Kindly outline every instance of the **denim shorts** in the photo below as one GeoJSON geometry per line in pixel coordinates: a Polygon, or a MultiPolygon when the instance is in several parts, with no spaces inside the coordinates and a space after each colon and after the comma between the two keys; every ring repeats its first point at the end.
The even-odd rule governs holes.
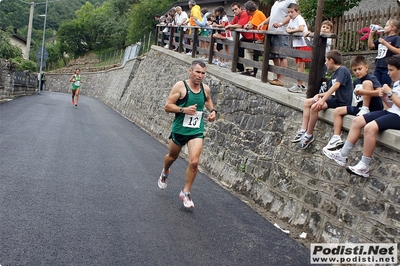
{"type": "MultiPolygon", "coordinates": [[[[289,36],[276,35],[272,35],[271,38],[271,46],[276,46],[280,47],[289,48],[289,36]]],[[[287,56],[283,54],[277,54],[271,53],[270,56],[270,58],[283,58],[281,59],[287,58],[287,56]]]]}

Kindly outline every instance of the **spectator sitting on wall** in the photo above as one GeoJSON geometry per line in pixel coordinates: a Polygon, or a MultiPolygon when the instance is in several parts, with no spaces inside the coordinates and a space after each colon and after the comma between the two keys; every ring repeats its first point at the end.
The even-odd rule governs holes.
{"type": "Polygon", "coordinates": [[[354,166],[347,166],[346,168],[347,172],[363,177],[369,177],[370,165],[373,153],[376,146],[376,135],[381,132],[387,129],[400,129],[400,55],[395,55],[386,59],[388,66],[388,72],[391,79],[395,81],[391,89],[387,84],[383,84],[380,94],[383,100],[389,108],[386,110],[375,111],[356,117],[353,121],[346,141],[344,145],[340,150],[331,151],[323,149],[324,153],[328,158],[332,159],[338,164],[343,166],[347,164],[349,154],[352,149],[361,135],[361,131],[364,130],[364,141],[363,154],[360,161],[354,166]]]}

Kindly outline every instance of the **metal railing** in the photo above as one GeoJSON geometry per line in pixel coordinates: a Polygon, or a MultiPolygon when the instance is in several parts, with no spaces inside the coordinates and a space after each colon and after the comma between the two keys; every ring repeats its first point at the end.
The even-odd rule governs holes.
{"type": "MultiPolygon", "coordinates": [[[[290,36],[290,40],[294,37],[302,37],[303,35],[299,33],[293,34],[288,34],[284,32],[251,30],[236,29],[231,31],[235,33],[232,40],[214,39],[213,34],[222,30],[219,28],[208,28],[212,33],[207,37],[199,36],[200,27],[185,26],[185,28],[190,29],[190,33],[177,26],[168,26],[168,31],[164,30],[166,26],[157,25],[155,45],[162,46],[168,45],[170,50],[177,46],[176,52],[182,52],[186,49],[191,51],[192,58],[196,57],[197,52],[208,54],[208,63],[211,64],[214,56],[226,59],[232,62],[230,71],[236,72],[237,62],[254,68],[261,69],[261,82],[268,82],[268,73],[272,72],[276,74],[280,74],[291,78],[308,82],[307,96],[311,97],[317,94],[322,82],[323,68],[325,60],[325,51],[328,38],[337,38],[336,34],[320,34],[320,37],[315,41],[317,49],[313,52],[307,51],[302,51],[291,48],[286,48],[271,46],[271,36],[278,35],[290,36]],[[286,68],[270,65],[269,62],[271,53],[285,55],[289,57],[300,58],[307,58],[311,59],[309,74],[303,73],[286,68]],[[255,42],[252,43],[240,41],[240,32],[246,32],[256,34],[264,34],[265,38],[263,43],[255,42]],[[239,57],[239,47],[252,50],[260,55],[261,61],[250,60],[243,57],[239,57]],[[231,55],[222,52],[214,51],[214,43],[228,45],[233,47],[231,55]],[[199,41],[204,41],[210,43],[208,50],[198,46],[199,41]]],[[[313,38],[313,33],[309,35],[313,38]]]]}

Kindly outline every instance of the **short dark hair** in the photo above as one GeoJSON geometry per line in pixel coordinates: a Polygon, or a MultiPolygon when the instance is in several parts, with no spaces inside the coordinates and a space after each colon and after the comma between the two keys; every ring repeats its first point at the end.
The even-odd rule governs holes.
{"type": "Polygon", "coordinates": [[[194,60],[192,63],[190,68],[193,69],[194,69],[195,66],[198,65],[203,68],[206,68],[206,65],[203,61],[199,60],[194,60]]]}
{"type": "Polygon", "coordinates": [[[208,9],[207,8],[203,8],[199,11],[204,15],[208,12],[208,9]]]}
{"type": "Polygon", "coordinates": [[[385,60],[387,64],[393,66],[398,69],[400,69],[400,54],[397,54],[391,57],[386,58],[386,60],[385,60]]]}
{"type": "Polygon", "coordinates": [[[367,62],[365,57],[361,55],[357,55],[352,58],[350,62],[350,66],[353,67],[360,65],[367,65],[367,62]]]}
{"type": "Polygon", "coordinates": [[[292,4],[288,4],[290,5],[286,8],[292,8],[296,11],[299,11],[299,5],[295,3],[290,3],[292,4]]]}
{"type": "Polygon", "coordinates": [[[340,51],[336,50],[330,50],[330,51],[326,53],[326,58],[331,59],[333,60],[335,64],[340,65],[342,64],[342,55],[340,51]]]}
{"type": "Polygon", "coordinates": [[[245,10],[247,10],[253,12],[257,10],[257,8],[256,4],[252,1],[247,1],[244,5],[245,10]]]}
{"type": "Polygon", "coordinates": [[[235,2],[234,1],[231,5],[231,7],[235,6],[235,5],[239,7],[237,8],[241,8],[241,5],[239,3],[235,2]]]}

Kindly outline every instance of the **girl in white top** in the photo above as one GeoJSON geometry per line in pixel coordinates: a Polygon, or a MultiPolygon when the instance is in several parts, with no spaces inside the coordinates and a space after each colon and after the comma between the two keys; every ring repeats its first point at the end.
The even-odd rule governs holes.
{"type": "Polygon", "coordinates": [[[329,158],[334,160],[341,165],[346,165],[348,155],[355,144],[360,137],[362,129],[364,129],[364,143],[363,156],[357,165],[353,166],[349,166],[345,169],[350,173],[364,177],[369,177],[371,159],[376,145],[376,134],[387,129],[395,129],[400,130],[400,54],[385,59],[388,66],[388,73],[392,80],[396,80],[393,86],[393,89],[386,84],[383,85],[381,89],[380,95],[389,108],[387,110],[383,110],[371,112],[362,116],[359,116],[354,119],[346,141],[342,149],[334,151],[323,149],[323,153],[329,158]]]}
{"type": "MultiPolygon", "coordinates": [[[[214,9],[214,15],[217,19],[217,21],[212,23],[212,27],[221,28],[225,28],[228,24],[229,26],[229,21],[225,10],[223,6],[220,6],[214,9]]],[[[230,30],[227,30],[223,31],[219,31],[212,36],[216,39],[220,39],[225,40],[227,39],[232,40],[231,32],[230,30]]],[[[229,67],[228,60],[221,57],[218,61],[218,59],[214,59],[213,62],[214,63],[220,66],[225,67],[229,67]]],[[[214,50],[218,51],[218,52],[222,50],[223,46],[223,44],[216,44],[216,46],[214,50]]],[[[229,54],[229,45],[224,45],[226,54],[229,54]]]]}

